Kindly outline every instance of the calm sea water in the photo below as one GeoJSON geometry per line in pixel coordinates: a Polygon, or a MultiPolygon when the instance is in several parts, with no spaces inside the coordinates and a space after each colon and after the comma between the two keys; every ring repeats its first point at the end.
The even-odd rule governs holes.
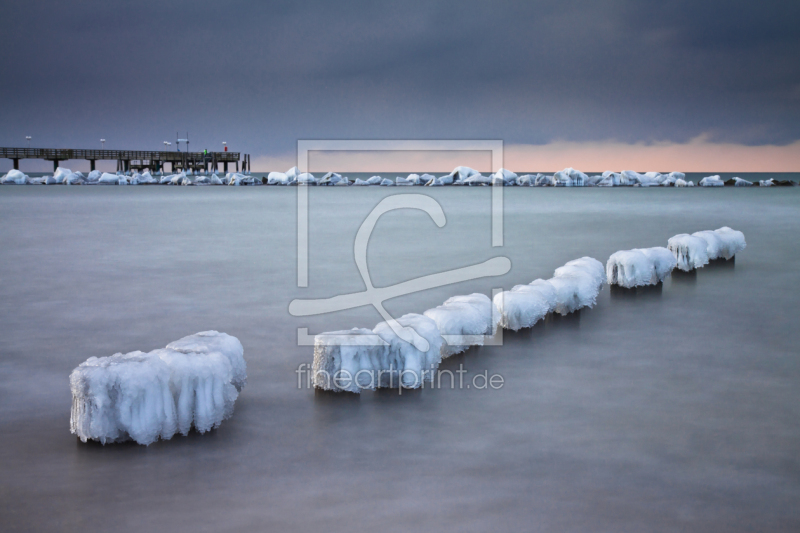
{"type": "Polygon", "coordinates": [[[503,345],[473,349],[444,363],[446,368],[505,376],[501,390],[454,389],[334,395],[297,387],[296,367],[312,361],[312,348],[296,344],[298,326],[313,332],[374,325],[380,318],[370,307],[304,319],[287,314],[292,298],[325,297],[364,289],[353,259],[353,238],[364,217],[384,196],[402,191],[382,188],[310,188],[309,288],[296,287],[296,188],[210,187],[8,187],[0,188],[0,519],[3,531],[314,531],[715,531],[800,531],[800,361],[797,292],[800,281],[800,189],[505,189],[505,246],[491,248],[490,189],[444,188],[424,190],[443,206],[448,224],[438,229],[423,212],[397,211],[383,216],[372,236],[368,256],[374,285],[383,286],[504,255],[512,259],[512,270],[503,277],[477,280],[397,298],[385,304],[394,315],[423,311],[452,296],[548,278],[564,262],[587,254],[602,261],[619,249],[663,245],[674,234],[729,225],[746,233],[748,247],[735,260],[671,279],[652,291],[601,291],[597,307],[505,337],[503,345]],[[87,357],[162,347],[181,336],[212,328],[237,336],[244,345],[249,377],[233,418],[214,431],[144,446],[83,444],[69,433],[69,372],[87,357]]]}

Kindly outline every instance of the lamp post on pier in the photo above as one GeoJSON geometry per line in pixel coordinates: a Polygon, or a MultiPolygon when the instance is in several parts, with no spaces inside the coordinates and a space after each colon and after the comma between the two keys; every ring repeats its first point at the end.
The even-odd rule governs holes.
{"type": "Polygon", "coordinates": [[[27,136],[25,137],[27,141],[28,148],[30,148],[30,142],[32,138],[31,136],[27,136]]]}

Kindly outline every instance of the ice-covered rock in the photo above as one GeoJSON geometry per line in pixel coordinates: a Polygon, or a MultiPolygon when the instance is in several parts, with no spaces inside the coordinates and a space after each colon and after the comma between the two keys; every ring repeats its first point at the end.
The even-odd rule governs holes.
{"type": "Polygon", "coordinates": [[[98,184],[114,185],[118,184],[120,180],[120,176],[114,174],[106,173],[102,173],[97,182],[98,184]]]}
{"type": "Polygon", "coordinates": [[[298,185],[316,185],[317,181],[313,174],[309,173],[302,173],[297,176],[297,180],[298,185]]]}
{"type": "Polygon", "coordinates": [[[673,254],[677,262],[676,267],[683,271],[688,271],[705,266],[709,261],[707,250],[707,242],[702,238],[687,234],[679,234],[669,239],[668,244],[668,248],[673,254]]]}
{"type": "Polygon", "coordinates": [[[327,172],[323,177],[319,179],[318,184],[322,186],[335,185],[342,179],[340,174],[333,172],[327,172]]]}
{"type": "Polygon", "coordinates": [[[480,174],[478,171],[469,167],[461,166],[457,166],[448,176],[452,179],[451,184],[457,181],[462,182],[468,178],[474,175],[480,174]]]}
{"type": "Polygon", "coordinates": [[[679,178],[675,181],[674,187],[693,187],[694,183],[691,181],[687,181],[683,179],[679,178]]]}
{"type": "Polygon", "coordinates": [[[740,187],[748,187],[753,185],[753,183],[747,180],[742,179],[738,177],[734,177],[732,178],[733,182],[733,186],[740,187]]]}
{"type": "Polygon", "coordinates": [[[270,172],[268,175],[268,185],[288,185],[289,181],[288,177],[285,173],[277,172],[270,172]]]}
{"type": "Polygon", "coordinates": [[[395,185],[400,186],[414,186],[415,182],[414,181],[409,179],[409,178],[400,177],[396,177],[395,181],[395,185]]]}
{"type": "Polygon", "coordinates": [[[507,186],[516,185],[518,176],[517,174],[511,171],[504,168],[500,168],[493,176],[494,180],[498,180],[503,182],[502,184],[507,186]]]}
{"type": "Polygon", "coordinates": [[[557,293],[555,288],[549,281],[538,279],[527,285],[517,285],[510,290],[499,293],[494,297],[494,303],[501,315],[500,326],[515,331],[524,328],[532,327],[538,321],[544,319],[547,314],[555,310],[557,302],[557,293]]]}
{"type": "Polygon", "coordinates": [[[387,178],[385,179],[383,179],[380,183],[381,186],[395,186],[395,182],[387,178]]]}
{"type": "Polygon", "coordinates": [[[700,180],[699,185],[703,187],[720,187],[724,186],[724,182],[723,182],[718,174],[717,175],[705,177],[700,180]]]}
{"type": "Polygon", "coordinates": [[[532,186],[533,184],[532,180],[536,177],[529,174],[527,174],[522,176],[518,176],[516,183],[519,186],[532,186]]]}
{"type": "Polygon", "coordinates": [[[157,179],[151,175],[150,171],[145,171],[144,173],[140,175],[139,180],[138,180],[140,184],[153,184],[157,183],[157,179]]]}
{"type": "Polygon", "coordinates": [[[379,185],[382,183],[383,179],[380,175],[375,175],[364,181],[366,181],[368,185],[379,185]]]}
{"type": "Polygon", "coordinates": [[[436,180],[436,177],[430,174],[425,173],[421,175],[420,174],[418,186],[419,185],[426,185],[430,184],[432,180],[436,180]]]}
{"type": "Polygon", "coordinates": [[[8,184],[23,185],[27,183],[29,179],[29,177],[20,171],[16,169],[11,169],[0,181],[4,184],[8,184]]]}
{"type": "Polygon", "coordinates": [[[485,294],[475,293],[465,296],[456,296],[448,299],[441,306],[425,311],[424,315],[430,318],[436,323],[439,332],[445,340],[445,344],[442,350],[442,357],[447,357],[464,351],[471,346],[484,344],[484,336],[494,335],[501,318],[500,314],[491,300],[485,294]]]}
{"type": "Polygon", "coordinates": [[[476,173],[460,181],[460,183],[470,186],[487,186],[492,184],[492,178],[490,177],[484,176],[480,173],[476,173]]]}
{"type": "Polygon", "coordinates": [[[556,181],[554,176],[547,175],[541,174],[537,174],[533,185],[538,187],[545,186],[556,186],[556,181]]]}
{"type": "Polygon", "coordinates": [[[106,443],[132,439],[141,444],[149,444],[159,439],[169,439],[177,432],[186,435],[193,426],[200,434],[210,430],[232,415],[235,401],[246,379],[246,371],[241,344],[233,337],[212,330],[180,339],[165,348],[146,353],[139,351],[99,358],[92,357],[74,369],[70,376],[73,404],[70,424],[72,433],[76,434],[82,441],[95,440],[106,443]]]}
{"type": "Polygon", "coordinates": [[[616,252],[609,257],[606,267],[607,284],[612,285],[617,285],[627,288],[649,285],[655,285],[668,277],[676,265],[676,260],[671,251],[663,246],[654,248],[626,250],[616,252]]]}
{"type": "Polygon", "coordinates": [[[764,187],[769,187],[774,185],[774,181],[772,178],[765,180],[759,180],[759,186],[764,187]]]}
{"type": "Polygon", "coordinates": [[[213,174],[210,179],[209,182],[210,185],[222,185],[223,183],[222,181],[217,174],[213,174]]]}
{"type": "Polygon", "coordinates": [[[356,179],[353,185],[356,186],[368,186],[371,184],[366,181],[359,178],[356,178],[356,179]]]}
{"type": "Polygon", "coordinates": [[[556,305],[554,311],[564,315],[568,314],[584,307],[593,307],[596,302],[596,298],[605,282],[606,274],[602,263],[590,257],[584,257],[569,262],[555,271],[554,276],[549,281],[556,291],[556,305]]]}

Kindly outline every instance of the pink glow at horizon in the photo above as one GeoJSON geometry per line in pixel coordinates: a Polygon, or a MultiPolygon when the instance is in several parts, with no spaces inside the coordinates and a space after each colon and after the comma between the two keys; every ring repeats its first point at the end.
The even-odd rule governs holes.
{"type": "MultiPolygon", "coordinates": [[[[611,141],[597,142],[577,142],[559,141],[544,145],[505,145],[503,167],[520,172],[552,172],[570,167],[589,172],[629,169],[639,171],[728,172],[800,172],[800,141],[781,146],[771,145],[752,146],[709,142],[701,138],[686,143],[629,144],[611,141]]],[[[458,165],[469,166],[485,173],[491,172],[491,155],[487,152],[465,152],[443,151],[419,152],[310,152],[309,171],[318,173],[333,170],[340,172],[390,172],[413,171],[448,172],[458,165]]],[[[284,171],[297,163],[293,154],[276,157],[265,156],[253,158],[253,171],[284,171]]]]}

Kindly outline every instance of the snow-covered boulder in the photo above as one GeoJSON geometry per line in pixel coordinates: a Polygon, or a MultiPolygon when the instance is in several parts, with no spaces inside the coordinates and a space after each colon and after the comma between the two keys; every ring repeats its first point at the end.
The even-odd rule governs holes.
{"type": "Polygon", "coordinates": [[[16,169],[11,169],[0,181],[4,184],[8,184],[23,185],[29,182],[29,177],[20,171],[16,169]]]}
{"type": "Polygon", "coordinates": [[[395,186],[395,182],[387,178],[385,179],[384,179],[380,182],[380,186],[395,186]]]}
{"type": "Polygon", "coordinates": [[[268,185],[288,185],[289,181],[288,177],[285,173],[279,172],[270,172],[268,175],[268,185]]]}
{"type": "Polygon", "coordinates": [[[534,182],[534,186],[540,187],[545,186],[556,186],[556,181],[554,176],[549,175],[545,175],[541,173],[537,174],[534,182]]]}
{"type": "Polygon", "coordinates": [[[97,182],[97,183],[107,185],[114,185],[118,184],[120,180],[120,176],[114,174],[106,173],[102,173],[97,182]]]}
{"type": "Polygon", "coordinates": [[[138,180],[140,184],[153,184],[157,183],[157,179],[153,177],[149,171],[145,171],[144,173],[140,175],[138,180]]]}
{"type": "Polygon", "coordinates": [[[753,183],[747,180],[742,179],[738,177],[734,177],[732,178],[733,184],[733,186],[740,187],[749,187],[753,185],[753,183]]]}
{"type": "Polygon", "coordinates": [[[679,234],[669,239],[668,244],[668,248],[673,254],[677,262],[676,267],[683,271],[690,271],[697,268],[701,268],[709,263],[709,259],[707,249],[708,245],[706,241],[702,238],[687,234],[679,234]]]}
{"type": "Polygon", "coordinates": [[[528,174],[522,176],[518,176],[518,177],[516,181],[517,186],[531,186],[533,185],[533,181],[531,181],[535,179],[535,176],[528,174]]]}
{"type": "Polygon", "coordinates": [[[547,314],[555,310],[557,301],[557,293],[555,288],[549,281],[538,279],[527,285],[517,285],[510,290],[499,293],[494,297],[494,303],[501,315],[500,325],[504,328],[516,331],[522,328],[532,327],[538,321],[544,319],[547,314]]]}
{"type": "MultiPolygon", "coordinates": [[[[481,174],[476,170],[469,167],[457,166],[448,176],[453,180],[449,183],[462,182],[474,175],[481,174]]],[[[442,179],[447,185],[446,180],[442,179]]]]}
{"type": "Polygon", "coordinates": [[[432,180],[436,180],[436,177],[430,174],[425,173],[421,175],[420,175],[418,184],[416,185],[428,185],[432,180]]]}
{"type": "Polygon", "coordinates": [[[170,344],[167,348],[146,353],[138,351],[99,358],[93,356],[77,367],[70,375],[73,404],[70,424],[72,433],[77,435],[82,441],[97,440],[104,444],[132,439],[141,444],[149,444],[159,439],[170,439],[176,432],[186,435],[193,426],[201,434],[216,427],[233,414],[234,403],[246,379],[246,371],[241,344],[236,338],[213,330],[190,336],[170,344]]]}
{"type": "Polygon", "coordinates": [[[771,178],[767,180],[759,180],[759,186],[764,187],[769,187],[774,185],[774,179],[771,178]]]}
{"type": "Polygon", "coordinates": [[[297,176],[297,180],[298,185],[317,185],[317,179],[310,173],[302,173],[297,176]]]}
{"type": "Polygon", "coordinates": [[[702,178],[698,184],[702,187],[720,187],[724,186],[724,182],[721,179],[719,175],[713,175],[715,176],[710,176],[702,178]]]}
{"type": "Polygon", "coordinates": [[[654,248],[626,250],[616,252],[610,256],[606,265],[607,284],[616,285],[627,288],[631,288],[639,286],[654,285],[664,281],[671,273],[677,262],[671,251],[663,246],[654,248]]]}
{"type": "Polygon", "coordinates": [[[363,180],[357,177],[353,185],[356,186],[368,186],[371,184],[367,181],[363,180]]]}
{"type": "Polygon", "coordinates": [[[323,186],[330,186],[335,185],[342,180],[341,175],[334,172],[327,172],[323,177],[318,180],[318,185],[323,186]]]}
{"type": "Polygon", "coordinates": [[[479,173],[475,173],[464,179],[460,181],[461,184],[471,186],[487,186],[492,184],[492,178],[483,175],[479,173]]]}
{"type": "MultiPolygon", "coordinates": [[[[412,180],[408,178],[400,177],[396,177],[395,181],[395,185],[400,186],[414,186],[416,183],[412,180]]],[[[418,175],[417,178],[418,180],[418,175]]]]}
{"type": "Polygon", "coordinates": [[[518,176],[517,174],[504,168],[501,168],[493,175],[494,181],[503,181],[502,185],[509,186],[516,185],[518,176]]]}
{"type": "Polygon", "coordinates": [[[484,336],[494,335],[500,320],[500,314],[491,300],[485,294],[475,293],[465,296],[456,296],[448,299],[441,306],[425,311],[424,315],[430,318],[436,323],[439,332],[445,340],[445,344],[442,350],[442,358],[447,357],[464,351],[471,346],[484,345],[484,336]]]}
{"type": "Polygon", "coordinates": [[[368,185],[379,185],[384,181],[382,177],[378,175],[375,175],[365,180],[368,185]]]}

